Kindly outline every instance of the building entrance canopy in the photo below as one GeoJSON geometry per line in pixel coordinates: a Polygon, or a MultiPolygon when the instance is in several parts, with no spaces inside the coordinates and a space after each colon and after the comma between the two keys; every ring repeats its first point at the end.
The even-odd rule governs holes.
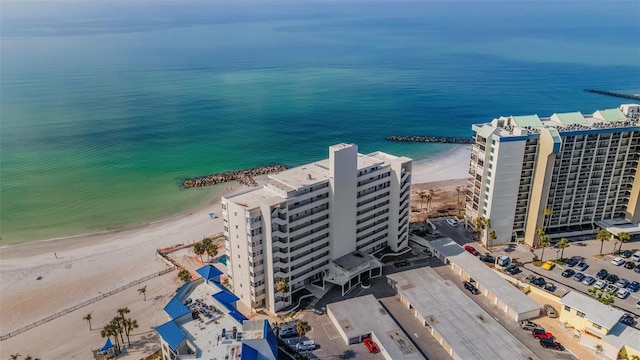
{"type": "Polygon", "coordinates": [[[341,286],[343,295],[354,287],[361,283],[363,279],[379,277],[382,273],[382,263],[372,255],[363,253],[356,251],[356,252],[345,255],[335,260],[330,261],[325,270],[323,281],[341,286]]]}

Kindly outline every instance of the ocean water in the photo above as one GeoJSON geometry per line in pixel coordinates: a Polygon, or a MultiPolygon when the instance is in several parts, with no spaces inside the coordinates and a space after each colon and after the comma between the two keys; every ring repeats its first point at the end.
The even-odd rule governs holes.
{"type": "Polygon", "coordinates": [[[326,157],[328,146],[338,142],[357,142],[362,153],[379,150],[420,159],[436,155],[452,146],[386,142],[385,137],[392,134],[470,136],[470,125],[504,115],[580,111],[588,113],[630,101],[583,92],[586,87],[640,94],[640,24],[632,14],[640,13],[639,2],[437,1],[411,2],[360,1],[297,2],[265,1],[215,2],[125,1],[57,2],[5,1],[0,12],[0,245],[17,243],[123,227],[180,214],[210,201],[222,188],[181,190],[179,183],[187,177],[276,163],[296,165],[326,157]]]}

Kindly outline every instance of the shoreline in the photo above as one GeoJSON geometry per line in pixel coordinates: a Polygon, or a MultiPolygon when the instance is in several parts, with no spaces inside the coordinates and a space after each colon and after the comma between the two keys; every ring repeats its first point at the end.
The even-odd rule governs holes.
{"type": "MultiPolygon", "coordinates": [[[[212,186],[227,187],[231,187],[232,190],[222,190],[214,195],[206,201],[206,205],[198,206],[186,210],[178,214],[174,214],[155,220],[138,223],[130,224],[111,229],[100,230],[93,232],[88,232],[45,239],[38,239],[26,240],[13,244],[0,245],[0,258],[2,255],[2,251],[9,248],[13,248],[29,246],[37,246],[34,244],[49,243],[60,241],[72,241],[75,239],[85,239],[103,236],[112,235],[119,233],[138,230],[146,227],[171,221],[187,217],[217,203],[223,195],[235,192],[245,185],[240,184],[236,179],[228,182],[214,185],[212,186]]],[[[449,159],[456,159],[456,153],[459,157],[463,149],[468,148],[467,154],[470,152],[470,144],[455,144],[452,148],[438,152],[427,157],[413,160],[413,165],[423,167],[436,158],[444,161],[443,157],[449,159]]],[[[446,169],[436,165],[434,170],[431,166],[427,172],[432,172],[435,170],[440,173],[446,169]]],[[[448,179],[439,175],[437,180],[429,180],[436,181],[448,179]]],[[[255,178],[267,177],[265,175],[260,175],[255,178]]],[[[465,174],[459,178],[466,177],[466,168],[465,174]]],[[[423,171],[420,174],[424,176],[423,171]]],[[[466,160],[468,163],[468,155],[466,160]]]]}

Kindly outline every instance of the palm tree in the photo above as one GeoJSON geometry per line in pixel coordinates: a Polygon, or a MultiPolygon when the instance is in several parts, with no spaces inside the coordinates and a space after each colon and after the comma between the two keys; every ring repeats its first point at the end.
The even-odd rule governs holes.
{"type": "Polygon", "coordinates": [[[419,191],[417,194],[418,196],[421,200],[421,209],[420,207],[421,213],[423,210],[423,200],[427,198],[428,194],[426,191],[419,191]]]}
{"type": "Polygon", "coordinates": [[[457,193],[457,203],[459,212],[458,213],[460,214],[459,204],[460,202],[460,192],[461,188],[462,187],[458,186],[454,188],[457,193]]]}
{"type": "Polygon", "coordinates": [[[429,197],[427,199],[427,210],[428,212],[431,211],[430,206],[431,206],[431,202],[434,197],[436,190],[432,188],[428,190],[429,193],[429,197]]]}
{"type": "Polygon", "coordinates": [[[602,251],[603,245],[605,241],[609,241],[611,236],[610,235],[609,231],[606,230],[606,229],[602,229],[598,231],[596,238],[600,241],[601,241],[600,255],[602,255],[602,251]]]}
{"type": "Polygon", "coordinates": [[[497,232],[496,234],[495,230],[493,230],[489,232],[488,237],[491,241],[490,242],[489,249],[491,250],[493,242],[493,241],[497,239],[497,232]]]}
{"type": "Polygon", "coordinates": [[[179,279],[186,283],[191,281],[191,276],[190,272],[186,269],[185,270],[184,268],[180,270],[178,274],[179,279]]]}
{"type": "Polygon", "coordinates": [[[490,227],[490,219],[488,219],[482,216],[478,216],[474,221],[474,230],[477,234],[477,237],[479,241],[480,239],[480,232],[486,228],[486,227],[490,227]]]}
{"type": "Polygon", "coordinates": [[[209,244],[205,246],[205,247],[210,260],[211,257],[215,258],[218,254],[218,247],[216,243],[210,242],[209,244]]]}
{"type": "Polygon", "coordinates": [[[83,320],[88,321],[90,329],[91,332],[92,328],[91,324],[92,316],[92,312],[89,313],[82,318],[83,320]]]}
{"type": "Polygon", "coordinates": [[[33,357],[29,355],[28,355],[23,359],[26,360],[33,360],[33,357]]]}
{"type": "Polygon", "coordinates": [[[142,294],[144,297],[144,301],[146,301],[146,291],[147,287],[146,285],[143,287],[138,289],[139,294],[142,294]]]}
{"type": "Polygon", "coordinates": [[[9,359],[12,360],[18,360],[21,356],[21,354],[19,353],[14,354],[10,355],[9,359]]]}
{"type": "Polygon", "coordinates": [[[283,302],[284,300],[284,295],[287,291],[288,293],[288,284],[285,278],[282,278],[276,282],[276,288],[277,292],[279,292],[283,294],[283,302]]]}
{"type": "Polygon", "coordinates": [[[536,234],[538,237],[538,244],[539,246],[542,236],[544,236],[545,235],[545,231],[543,227],[539,227],[537,228],[536,229],[536,234]]]}
{"type": "Polygon", "coordinates": [[[540,244],[542,247],[542,252],[540,261],[543,261],[544,253],[545,248],[551,244],[550,238],[549,235],[543,235],[540,240],[540,244]]]}
{"type": "Polygon", "coordinates": [[[208,262],[212,261],[211,260],[211,255],[208,250],[212,245],[213,243],[212,239],[208,237],[206,237],[200,242],[202,242],[205,252],[207,252],[208,258],[208,262]]]}
{"type": "Polygon", "coordinates": [[[193,249],[193,250],[196,255],[199,255],[201,262],[203,262],[202,255],[203,254],[205,253],[206,249],[203,243],[202,242],[198,242],[194,244],[193,249]]]}
{"type": "Polygon", "coordinates": [[[561,248],[561,258],[563,258],[564,249],[570,247],[570,244],[568,240],[569,239],[562,237],[556,245],[560,250],[561,248]]]}
{"type": "Polygon", "coordinates": [[[550,208],[545,208],[544,211],[544,216],[546,220],[544,230],[545,228],[545,233],[548,229],[551,217],[553,214],[553,210],[550,208]]]}
{"type": "Polygon", "coordinates": [[[620,252],[623,244],[629,241],[631,238],[630,234],[625,232],[622,232],[618,234],[618,240],[621,242],[619,250],[620,252]]]}
{"type": "Polygon", "coordinates": [[[296,325],[296,329],[299,335],[299,341],[297,342],[301,342],[301,338],[306,335],[306,334],[311,328],[307,322],[306,321],[298,320],[296,325]]]}
{"type": "Polygon", "coordinates": [[[108,338],[112,336],[114,337],[114,346],[116,350],[116,355],[118,355],[119,354],[120,344],[117,334],[118,334],[117,327],[113,324],[113,320],[112,322],[106,325],[101,332],[101,337],[105,338],[106,337],[108,338]]]}
{"type": "Polygon", "coordinates": [[[134,320],[130,318],[123,320],[123,327],[127,338],[127,342],[129,346],[131,346],[130,341],[130,335],[132,330],[138,328],[139,326],[137,322],[137,320],[134,320]]]}

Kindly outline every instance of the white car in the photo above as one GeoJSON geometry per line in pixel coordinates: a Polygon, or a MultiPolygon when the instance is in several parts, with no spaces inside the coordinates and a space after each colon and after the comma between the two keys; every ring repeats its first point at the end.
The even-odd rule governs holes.
{"type": "Polygon", "coordinates": [[[302,342],[297,344],[296,345],[296,350],[299,351],[313,350],[316,349],[316,345],[314,341],[312,340],[306,340],[302,342]]]}
{"type": "Polygon", "coordinates": [[[610,262],[613,264],[617,266],[623,265],[625,261],[624,259],[620,257],[616,257],[610,262]]]}
{"type": "Polygon", "coordinates": [[[453,218],[448,218],[445,220],[450,226],[455,227],[459,226],[458,225],[458,220],[453,218]]]}
{"type": "Polygon", "coordinates": [[[593,286],[598,289],[602,290],[607,286],[607,282],[603,280],[598,280],[593,286]]]}
{"type": "Polygon", "coordinates": [[[624,289],[620,289],[617,293],[617,297],[623,299],[627,298],[630,294],[630,292],[628,290],[624,289]]]}

